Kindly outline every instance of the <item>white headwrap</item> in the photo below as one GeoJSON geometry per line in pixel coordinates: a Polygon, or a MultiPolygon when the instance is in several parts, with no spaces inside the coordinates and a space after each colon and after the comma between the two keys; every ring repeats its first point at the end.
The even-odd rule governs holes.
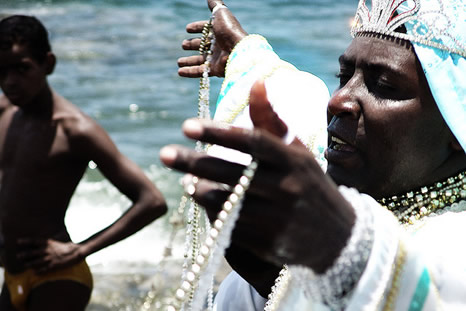
{"type": "MultiPolygon", "coordinates": [[[[465,94],[466,84],[466,60],[464,56],[466,43],[466,6],[464,0],[421,0],[421,8],[417,16],[423,14],[425,21],[429,23],[426,27],[435,27],[439,31],[447,32],[449,36],[440,37],[439,43],[449,48],[457,48],[463,51],[463,56],[446,50],[432,47],[419,43],[413,42],[416,54],[421,63],[434,98],[443,117],[453,133],[460,143],[466,152],[466,98],[465,94]],[[429,12],[438,12],[443,11],[442,17],[438,14],[429,14],[429,12]]],[[[415,22],[405,22],[408,34],[413,35],[424,31],[424,27],[417,27],[415,22]]]]}

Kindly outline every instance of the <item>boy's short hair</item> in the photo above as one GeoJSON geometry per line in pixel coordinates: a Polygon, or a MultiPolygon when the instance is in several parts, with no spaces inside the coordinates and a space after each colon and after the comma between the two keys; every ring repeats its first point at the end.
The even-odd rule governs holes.
{"type": "Polygon", "coordinates": [[[26,46],[31,54],[37,62],[42,62],[45,60],[47,53],[51,51],[51,48],[48,37],[48,32],[41,22],[36,18],[32,16],[14,15],[5,18],[0,21],[0,50],[10,50],[14,44],[18,44],[26,46]]]}

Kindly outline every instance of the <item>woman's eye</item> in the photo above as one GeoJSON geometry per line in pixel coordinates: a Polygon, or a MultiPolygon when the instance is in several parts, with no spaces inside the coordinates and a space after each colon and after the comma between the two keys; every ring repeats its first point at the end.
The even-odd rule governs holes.
{"type": "Polygon", "coordinates": [[[376,78],[367,86],[371,85],[369,89],[369,90],[377,96],[381,98],[390,99],[395,99],[399,97],[400,96],[399,91],[399,90],[396,85],[392,82],[388,81],[385,79],[376,78]]]}
{"type": "Polygon", "coordinates": [[[381,88],[386,89],[394,89],[394,87],[392,83],[386,79],[381,78],[377,78],[379,79],[376,79],[376,85],[381,88]]]}
{"type": "Polygon", "coordinates": [[[390,92],[394,92],[396,91],[396,87],[391,83],[383,79],[377,79],[375,85],[376,89],[380,92],[386,93],[389,94],[390,92]]]}
{"type": "Polygon", "coordinates": [[[336,73],[336,77],[340,80],[340,88],[344,86],[350,80],[352,76],[350,74],[341,72],[337,74],[336,73]]]}

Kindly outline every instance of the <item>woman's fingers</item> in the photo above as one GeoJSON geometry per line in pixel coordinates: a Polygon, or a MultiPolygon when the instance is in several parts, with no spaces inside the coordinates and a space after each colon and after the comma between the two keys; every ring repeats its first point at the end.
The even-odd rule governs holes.
{"type": "Polygon", "coordinates": [[[190,33],[202,33],[204,26],[204,25],[209,22],[206,20],[202,21],[198,21],[187,24],[186,29],[187,32],[190,33]]]}
{"type": "MultiPolygon", "coordinates": [[[[209,214],[209,218],[213,219],[221,209],[223,205],[227,200],[237,182],[230,184],[214,182],[204,179],[200,179],[197,183],[191,184],[186,187],[196,202],[206,208],[209,214]]],[[[288,193],[278,185],[270,180],[278,180],[273,178],[267,178],[263,172],[258,172],[254,178],[248,191],[246,197],[246,204],[251,206],[251,202],[259,202],[257,206],[262,206],[264,200],[276,206],[286,206],[293,203],[296,199],[292,194],[288,193]]],[[[249,216],[244,219],[250,219],[251,222],[255,221],[255,216],[264,218],[263,212],[254,206],[246,212],[249,216]]],[[[272,205],[265,206],[267,211],[271,210],[272,205]]],[[[283,218],[277,217],[277,221],[283,218]]],[[[268,214],[268,216],[273,216],[273,214],[268,214]]]]}
{"type": "Polygon", "coordinates": [[[193,55],[195,56],[183,57],[179,58],[178,61],[179,70],[178,68],[178,74],[183,77],[196,78],[201,77],[204,71],[205,66],[204,63],[205,59],[204,56],[200,55],[193,55]]]}
{"type": "Polygon", "coordinates": [[[201,39],[199,38],[193,38],[189,39],[185,39],[182,43],[182,49],[185,50],[194,50],[198,51],[200,47],[201,39]]]}
{"type": "Polygon", "coordinates": [[[283,143],[281,139],[271,134],[264,130],[257,129],[251,130],[237,127],[233,127],[227,124],[218,123],[206,120],[196,119],[189,119],[183,123],[184,134],[189,138],[202,141],[207,143],[214,144],[237,150],[249,154],[260,161],[276,164],[277,169],[293,160],[293,153],[286,149],[289,147],[283,143]]]}
{"type": "MultiPolygon", "coordinates": [[[[234,231],[232,237],[232,241],[238,245],[258,253],[270,256],[269,252],[273,249],[275,238],[287,227],[288,219],[292,217],[293,211],[286,208],[285,202],[281,203],[274,199],[256,195],[248,192],[243,200],[239,218],[236,222],[234,231]]],[[[196,202],[204,208],[212,222],[217,219],[224,203],[228,198],[231,193],[230,187],[202,179],[195,184],[195,190],[192,195],[196,202]]]]}
{"type": "Polygon", "coordinates": [[[217,182],[228,184],[232,184],[236,183],[240,176],[244,166],[217,158],[209,156],[203,153],[199,153],[186,147],[171,145],[163,148],[160,152],[160,158],[165,165],[183,172],[189,173],[195,176],[208,179],[217,182]]]}
{"type": "Polygon", "coordinates": [[[227,185],[209,181],[204,179],[201,179],[194,185],[195,189],[194,193],[192,195],[193,199],[199,204],[204,207],[206,211],[211,222],[216,220],[224,202],[229,198],[230,192],[227,185]]]}
{"type": "Polygon", "coordinates": [[[285,123],[281,120],[277,114],[273,109],[268,99],[264,81],[263,80],[259,80],[254,83],[251,89],[250,94],[249,106],[250,116],[253,123],[256,128],[260,128],[264,129],[280,138],[284,137],[287,133],[288,129],[285,123]]]}
{"type": "Polygon", "coordinates": [[[197,78],[201,77],[204,71],[203,66],[193,66],[189,67],[183,67],[178,69],[178,75],[182,77],[191,78],[197,78]]]}
{"type": "Polygon", "coordinates": [[[201,64],[203,67],[204,61],[204,57],[201,55],[193,55],[195,56],[182,57],[178,59],[178,65],[180,68],[185,67],[189,67],[196,66],[201,67],[201,64]]]}

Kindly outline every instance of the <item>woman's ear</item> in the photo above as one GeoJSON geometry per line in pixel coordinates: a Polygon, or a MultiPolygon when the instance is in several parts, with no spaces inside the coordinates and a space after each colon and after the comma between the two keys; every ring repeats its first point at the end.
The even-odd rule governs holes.
{"type": "Polygon", "coordinates": [[[46,71],[47,75],[49,75],[53,73],[56,63],[56,59],[55,55],[51,52],[48,52],[46,56],[46,71]]]}

